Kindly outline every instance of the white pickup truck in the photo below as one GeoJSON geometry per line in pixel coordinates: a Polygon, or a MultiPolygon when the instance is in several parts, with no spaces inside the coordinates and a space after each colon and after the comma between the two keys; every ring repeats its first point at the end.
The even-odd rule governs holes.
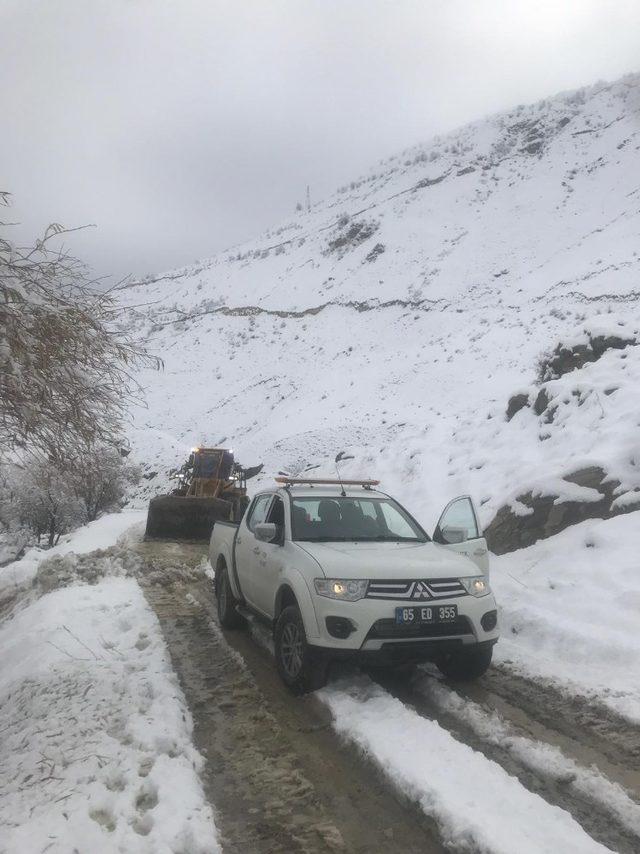
{"type": "Polygon", "coordinates": [[[367,481],[338,485],[331,482],[296,483],[293,479],[255,496],[240,523],[216,522],[210,541],[210,562],[214,569],[218,616],[223,627],[234,628],[242,622],[241,611],[248,610],[270,622],[273,630],[277,668],[285,684],[299,693],[323,686],[329,661],[342,658],[393,666],[407,662],[432,660],[448,679],[475,679],[488,669],[498,636],[496,604],[489,583],[488,553],[471,499],[466,495],[448,503],[431,538],[401,505],[367,481]]]}

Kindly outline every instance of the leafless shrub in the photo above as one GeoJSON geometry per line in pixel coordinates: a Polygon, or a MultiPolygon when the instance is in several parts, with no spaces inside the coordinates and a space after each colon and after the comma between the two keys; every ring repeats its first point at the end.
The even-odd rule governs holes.
{"type": "Polygon", "coordinates": [[[62,534],[74,529],[87,520],[82,501],[75,495],[73,474],[69,471],[61,470],[51,462],[39,461],[26,466],[12,466],[5,485],[8,490],[2,503],[5,507],[4,515],[10,515],[8,530],[25,527],[31,530],[39,542],[43,536],[48,546],[55,545],[62,534]]]}
{"type": "Polygon", "coordinates": [[[86,521],[93,521],[103,512],[114,509],[120,505],[126,493],[128,486],[139,482],[142,474],[137,466],[126,462],[119,450],[109,446],[98,446],[90,448],[85,448],[74,463],[71,472],[74,494],[82,501],[85,511],[86,521]]]}

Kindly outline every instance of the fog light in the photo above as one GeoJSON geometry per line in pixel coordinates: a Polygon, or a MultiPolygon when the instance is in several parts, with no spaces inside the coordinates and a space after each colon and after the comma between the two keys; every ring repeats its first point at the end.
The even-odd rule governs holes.
{"type": "Polygon", "coordinates": [[[327,630],[331,636],[340,639],[346,639],[356,629],[348,618],[331,616],[326,618],[326,624],[327,630]]]}
{"type": "Polygon", "coordinates": [[[482,617],[480,621],[483,629],[487,632],[489,632],[495,629],[497,624],[497,610],[493,610],[485,613],[482,617]]]}

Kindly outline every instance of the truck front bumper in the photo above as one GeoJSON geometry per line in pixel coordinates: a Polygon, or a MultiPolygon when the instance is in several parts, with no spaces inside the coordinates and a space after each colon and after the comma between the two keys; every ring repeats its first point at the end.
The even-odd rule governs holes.
{"type": "Polygon", "coordinates": [[[312,646],[332,658],[351,658],[392,663],[409,660],[436,660],[441,654],[466,647],[491,646],[498,640],[497,607],[493,593],[479,598],[470,595],[423,603],[365,599],[352,603],[314,596],[313,600],[320,636],[308,639],[312,646]],[[396,607],[413,606],[417,604],[439,606],[457,605],[458,616],[454,621],[415,625],[397,625],[395,619],[396,607]]]}

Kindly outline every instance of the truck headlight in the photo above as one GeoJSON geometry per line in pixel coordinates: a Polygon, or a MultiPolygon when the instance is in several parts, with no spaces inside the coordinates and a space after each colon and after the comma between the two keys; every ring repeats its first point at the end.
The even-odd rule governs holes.
{"type": "Polygon", "coordinates": [[[315,590],[318,595],[333,599],[345,601],[356,601],[364,597],[368,584],[368,580],[362,579],[346,579],[348,580],[336,579],[316,578],[314,581],[315,590]]]}
{"type": "Polygon", "coordinates": [[[476,576],[478,577],[462,578],[459,579],[462,585],[464,586],[468,593],[476,597],[481,597],[487,595],[491,592],[487,580],[482,576],[476,576]]]}

